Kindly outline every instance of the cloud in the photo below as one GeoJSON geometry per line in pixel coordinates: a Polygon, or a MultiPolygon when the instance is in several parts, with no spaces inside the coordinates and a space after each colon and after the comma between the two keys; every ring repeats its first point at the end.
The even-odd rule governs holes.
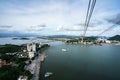
{"type": "Polygon", "coordinates": [[[14,26],[8,25],[0,25],[0,28],[12,28],[14,26]]]}
{"type": "Polygon", "coordinates": [[[47,25],[45,24],[42,24],[38,25],[38,27],[47,27],[47,25]]]}
{"type": "Polygon", "coordinates": [[[5,33],[3,32],[8,32],[8,30],[6,29],[0,29],[0,32],[5,33]]]}
{"type": "MultiPolygon", "coordinates": [[[[67,26],[61,26],[57,27],[56,31],[79,31],[77,32],[82,31],[84,31],[84,24],[75,24],[77,25],[67,26]]],[[[88,29],[87,31],[100,31],[101,30],[100,27],[93,27],[93,24],[91,24],[91,25],[88,29]]]]}
{"type": "Polygon", "coordinates": [[[0,33],[24,33],[18,30],[14,30],[11,28],[9,29],[5,28],[0,28],[0,33]]]}
{"type": "Polygon", "coordinates": [[[120,25],[120,12],[119,14],[109,17],[111,18],[106,19],[107,21],[116,25],[120,25]]]}
{"type": "MultiPolygon", "coordinates": [[[[41,33],[41,32],[47,35],[52,34],[57,34],[58,32],[62,34],[66,34],[70,32],[76,33],[76,34],[81,32],[82,33],[84,28],[84,24],[88,2],[90,0],[28,0],[6,0],[2,1],[0,0],[0,24],[10,24],[15,25],[11,28],[10,28],[12,32],[12,29],[16,31],[34,33],[41,33]],[[20,26],[20,25],[25,26],[23,27],[20,26]],[[58,26],[61,25],[63,26],[58,26]],[[20,27],[18,27],[19,25],[20,27]],[[33,27],[30,27],[31,26],[33,27]]],[[[117,22],[113,20],[108,21],[111,23],[106,23],[105,17],[109,19],[110,16],[119,12],[120,12],[119,8],[120,10],[119,4],[114,4],[115,2],[115,0],[110,0],[109,2],[105,0],[97,0],[97,2],[93,13],[91,19],[88,30],[88,34],[90,32],[95,32],[99,33],[99,31],[103,30],[112,23],[116,23],[117,22]]],[[[94,36],[97,33],[93,33],[94,36]]],[[[119,3],[118,1],[117,3],[119,3]]]]}
{"type": "MultiPolygon", "coordinates": [[[[98,20],[94,21],[94,20],[89,23],[89,27],[97,27],[95,26],[100,25],[104,22],[100,21],[96,21],[98,20]]],[[[85,26],[85,23],[81,23],[77,24],[74,24],[80,26],[85,26]]]]}
{"type": "Polygon", "coordinates": [[[113,34],[113,33],[117,33],[118,35],[118,32],[113,30],[115,29],[113,28],[117,28],[119,30],[118,26],[120,25],[120,13],[115,15],[109,16],[109,18],[105,19],[108,23],[113,23],[105,28],[104,29],[103,31],[98,34],[98,35],[102,35],[106,33],[106,34],[110,32],[113,34]]]}
{"type": "Polygon", "coordinates": [[[45,29],[46,28],[48,27],[44,24],[40,24],[42,25],[32,26],[28,27],[28,30],[27,28],[26,33],[39,33],[45,29]]]}
{"type": "Polygon", "coordinates": [[[8,25],[0,25],[0,32],[4,33],[7,32],[11,32],[11,28],[14,26],[8,25]]]}

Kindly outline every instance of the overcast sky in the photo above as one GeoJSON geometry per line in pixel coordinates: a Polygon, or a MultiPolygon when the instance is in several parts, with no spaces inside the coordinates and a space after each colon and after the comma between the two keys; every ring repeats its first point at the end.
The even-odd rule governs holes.
{"type": "MultiPolygon", "coordinates": [[[[9,32],[30,33],[44,35],[81,35],[83,34],[84,24],[85,18],[89,0],[0,0],[0,32],[4,32],[2,33],[9,32]]],[[[117,25],[113,29],[101,35],[108,36],[110,36],[118,34],[120,34],[120,24],[116,24],[114,21],[117,17],[118,15],[120,20],[120,0],[96,0],[96,3],[93,14],[92,15],[90,23],[88,30],[86,34],[88,36],[95,36],[99,34],[106,29],[111,26],[115,24],[117,25]],[[110,19],[111,19],[111,21],[107,21],[110,19]]]]}

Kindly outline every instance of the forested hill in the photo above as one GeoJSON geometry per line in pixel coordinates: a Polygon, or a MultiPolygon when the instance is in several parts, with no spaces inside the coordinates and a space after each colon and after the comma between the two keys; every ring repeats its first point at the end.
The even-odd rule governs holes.
{"type": "Polygon", "coordinates": [[[114,36],[109,38],[109,40],[113,40],[120,41],[120,35],[116,35],[114,36]]]}

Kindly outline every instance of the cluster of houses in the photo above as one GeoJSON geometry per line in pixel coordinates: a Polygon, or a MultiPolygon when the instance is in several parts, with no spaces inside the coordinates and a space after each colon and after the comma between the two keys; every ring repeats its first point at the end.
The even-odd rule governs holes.
{"type": "MultiPolygon", "coordinates": [[[[31,59],[36,56],[35,55],[37,55],[38,53],[37,51],[38,51],[37,48],[41,48],[41,44],[31,43],[30,44],[27,44],[27,48],[26,48],[23,50],[23,52],[28,54],[28,58],[31,59]]],[[[28,76],[23,75],[19,76],[18,80],[28,80],[28,76]]],[[[25,68],[26,70],[29,70],[29,69],[25,68]]],[[[33,74],[30,70],[31,73],[33,74]]],[[[32,67],[34,67],[32,66],[32,67]]],[[[32,64],[31,65],[32,65],[32,64]]],[[[28,67],[29,67],[29,66],[28,67]]],[[[31,66],[30,66],[31,67],[31,66]]]]}
{"type": "Polygon", "coordinates": [[[105,38],[97,38],[96,42],[99,42],[109,44],[114,43],[117,44],[115,45],[120,44],[120,41],[113,40],[109,40],[105,38]]]}
{"type": "MultiPolygon", "coordinates": [[[[26,58],[33,59],[31,58],[35,57],[36,53],[37,55],[37,49],[36,51],[37,47],[37,43],[31,43],[27,44],[27,45],[23,47],[23,51],[10,53],[6,53],[5,55],[14,56],[15,55],[19,58],[26,58]]],[[[12,63],[13,62],[9,62],[9,63],[5,61],[7,60],[4,60],[0,59],[0,67],[6,65],[11,65],[12,63]]],[[[40,44],[39,43],[39,45],[40,45],[40,44]]]]}
{"type": "Polygon", "coordinates": [[[112,42],[110,40],[103,38],[97,38],[96,42],[97,40],[97,42],[106,43],[110,44],[112,42]]]}
{"type": "MultiPolygon", "coordinates": [[[[5,55],[12,56],[16,56],[18,58],[28,58],[28,60],[27,60],[29,63],[29,59],[30,60],[36,56],[37,54],[38,56],[38,50],[41,48],[42,44],[40,43],[41,44],[36,43],[32,42],[34,43],[30,43],[23,45],[22,46],[20,51],[11,53],[5,53],[5,55]]],[[[8,61],[0,59],[0,67],[7,65],[9,65],[17,67],[20,65],[17,64],[13,62],[15,61],[8,61]]],[[[29,78],[26,76],[20,75],[22,76],[19,76],[18,80],[26,80],[29,78]]],[[[25,62],[26,62],[26,61],[25,60],[25,62]]]]}

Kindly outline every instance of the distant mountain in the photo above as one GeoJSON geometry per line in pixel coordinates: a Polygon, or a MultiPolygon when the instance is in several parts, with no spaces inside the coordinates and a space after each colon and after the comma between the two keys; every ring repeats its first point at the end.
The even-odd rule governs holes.
{"type": "Polygon", "coordinates": [[[30,34],[21,33],[15,32],[10,33],[12,32],[8,33],[10,32],[8,32],[6,33],[0,33],[0,37],[27,37],[36,36],[38,35],[30,34]]]}
{"type": "MultiPolygon", "coordinates": [[[[80,38],[81,36],[68,35],[51,35],[47,36],[41,36],[38,38],[80,38]]],[[[95,38],[94,39],[98,37],[99,36],[87,36],[84,38],[93,38],[91,39],[95,38]]],[[[102,35],[102,37],[103,37],[103,36],[102,35]]],[[[105,36],[105,38],[106,38],[106,37],[105,36]]]]}
{"type": "MultiPolygon", "coordinates": [[[[47,36],[35,34],[30,34],[17,32],[5,32],[7,33],[3,32],[5,33],[0,32],[0,37],[32,37],[45,38],[72,38],[70,39],[74,38],[72,39],[76,38],[80,38],[80,36],[68,35],[49,35],[47,36]]],[[[120,35],[118,35],[114,36],[109,38],[109,37],[101,36],[86,36],[85,39],[87,38],[91,39],[95,39],[99,37],[102,37],[103,39],[103,37],[108,39],[108,38],[111,40],[119,40],[120,42],[120,35]]]]}
{"type": "Polygon", "coordinates": [[[51,35],[49,36],[40,36],[43,38],[79,38],[81,36],[77,36],[67,35],[51,35]]]}
{"type": "Polygon", "coordinates": [[[113,40],[120,41],[120,35],[116,35],[114,36],[109,38],[109,40],[113,40]]]}

